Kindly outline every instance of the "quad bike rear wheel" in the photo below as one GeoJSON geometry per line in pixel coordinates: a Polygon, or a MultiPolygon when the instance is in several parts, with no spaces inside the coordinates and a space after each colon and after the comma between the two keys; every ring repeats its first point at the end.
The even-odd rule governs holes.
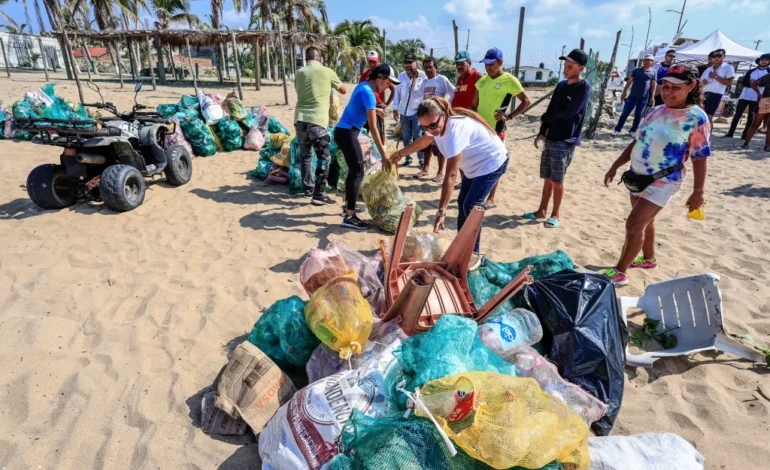
{"type": "Polygon", "coordinates": [[[171,145],[166,151],[167,165],[164,171],[168,183],[174,186],[180,186],[189,182],[192,175],[192,159],[188,151],[184,146],[178,145],[171,145]]]}
{"type": "Polygon", "coordinates": [[[77,199],[73,182],[67,176],[63,166],[54,164],[44,164],[33,169],[28,176],[26,187],[30,198],[40,208],[48,210],[65,208],[74,205],[77,199]]]}
{"type": "Polygon", "coordinates": [[[105,169],[101,175],[100,186],[100,194],[103,201],[108,208],[118,212],[124,212],[132,210],[139,206],[143,203],[145,195],[145,182],[143,177],[137,169],[128,165],[113,165],[105,169]]]}

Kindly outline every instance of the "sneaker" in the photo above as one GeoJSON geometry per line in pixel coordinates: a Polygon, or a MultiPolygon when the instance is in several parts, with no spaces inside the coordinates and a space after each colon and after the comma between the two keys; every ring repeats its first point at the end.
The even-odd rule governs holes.
{"type": "Polygon", "coordinates": [[[618,137],[616,136],[620,135],[620,131],[613,131],[613,133],[611,135],[614,137],[618,137]]]}
{"type": "Polygon", "coordinates": [[[741,147],[741,149],[746,150],[750,149],[749,148],[749,145],[744,143],[741,147]]]}
{"type": "Polygon", "coordinates": [[[341,225],[343,227],[362,231],[370,229],[370,224],[366,222],[360,220],[357,216],[353,215],[354,216],[345,216],[341,225]]]}
{"type": "Polygon", "coordinates": [[[324,194],[320,196],[313,196],[311,200],[311,204],[315,206],[320,206],[332,204],[335,204],[336,201],[333,199],[327,194],[324,194]]]}
{"type": "Polygon", "coordinates": [[[303,194],[304,197],[307,197],[312,198],[314,194],[314,191],[312,190],[305,190],[303,194]]]}
{"type": "Polygon", "coordinates": [[[658,268],[658,264],[656,258],[649,259],[645,259],[643,256],[639,256],[631,262],[630,268],[645,269],[654,270],[658,268]]]}
{"type": "Polygon", "coordinates": [[[473,252],[470,260],[468,270],[470,271],[474,271],[478,269],[481,265],[484,255],[474,252],[473,252]]]}
{"type": "MultiPolygon", "coordinates": [[[[356,206],[355,211],[357,214],[361,214],[366,212],[366,207],[365,205],[361,203],[357,203],[356,206]]],[[[346,205],[342,205],[344,206],[341,206],[342,214],[343,218],[345,215],[346,217],[347,209],[346,205]]]]}
{"type": "Polygon", "coordinates": [[[613,283],[616,287],[620,287],[625,286],[629,284],[629,280],[627,275],[619,271],[614,267],[606,270],[602,271],[602,275],[603,274],[610,278],[613,283]]]}

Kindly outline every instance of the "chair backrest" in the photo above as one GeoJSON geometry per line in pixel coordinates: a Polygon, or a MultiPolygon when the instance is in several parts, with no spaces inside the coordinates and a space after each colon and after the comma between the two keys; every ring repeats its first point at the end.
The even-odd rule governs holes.
{"type": "Polygon", "coordinates": [[[722,303],[721,292],[718,286],[719,276],[712,274],[702,274],[655,283],[648,286],[643,297],[639,299],[638,307],[645,311],[647,317],[660,320],[668,328],[704,329],[715,330],[722,325],[722,303]]]}

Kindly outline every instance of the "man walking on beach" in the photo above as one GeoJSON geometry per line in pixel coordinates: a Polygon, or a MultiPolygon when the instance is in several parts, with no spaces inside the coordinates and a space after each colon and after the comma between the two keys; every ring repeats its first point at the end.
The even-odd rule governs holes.
{"type": "MultiPolygon", "coordinates": [[[[368,81],[372,72],[380,63],[380,59],[377,51],[372,50],[367,53],[367,58],[368,68],[360,75],[359,83],[368,81]]],[[[393,100],[395,91],[395,86],[389,82],[389,94],[387,100],[385,98],[385,91],[381,92],[375,92],[376,103],[377,109],[385,109],[390,105],[393,100]]],[[[377,115],[377,124],[381,139],[385,143],[385,132],[384,117],[377,115]]],[[[368,123],[364,126],[368,131],[368,123]]]]}
{"type": "Polygon", "coordinates": [[[342,94],[346,94],[346,88],[333,70],[322,65],[320,49],[310,46],[306,51],[306,66],[297,71],[294,83],[298,99],[294,115],[295,128],[299,143],[301,163],[300,167],[305,196],[310,198],[313,205],[321,205],[330,204],[334,202],[326,193],[326,181],[328,177],[330,158],[330,136],[328,132],[330,100],[332,88],[342,94]],[[317,161],[314,182],[312,170],[312,152],[314,148],[317,161]]]}
{"type": "Polygon", "coordinates": [[[654,97],[655,103],[654,101],[655,106],[659,106],[663,104],[661,94],[663,79],[674,61],[676,56],[676,52],[674,49],[670,49],[666,52],[664,61],[659,63],[655,63],[652,68],[656,75],[656,92],[654,97]]]}
{"type": "MultiPolygon", "coordinates": [[[[503,52],[496,47],[488,50],[483,61],[487,74],[476,82],[476,91],[472,109],[478,112],[497,133],[500,139],[504,141],[506,122],[523,113],[532,102],[527,95],[518,79],[503,69],[503,52]],[[516,96],[522,101],[513,112],[507,113],[508,109],[515,101],[516,96]]],[[[484,206],[486,209],[495,207],[495,196],[499,184],[499,180],[490,193],[484,206]]]]}
{"type": "Polygon", "coordinates": [[[702,74],[701,79],[705,85],[704,90],[704,110],[708,116],[709,122],[713,129],[713,117],[719,106],[723,96],[731,87],[735,74],[735,70],[732,65],[723,63],[727,52],[723,49],[717,49],[710,54],[713,58],[713,65],[706,69],[702,74]]]}
{"type": "MultiPolygon", "coordinates": [[[[443,75],[438,74],[436,59],[432,57],[426,57],[423,61],[423,69],[427,78],[422,85],[422,101],[436,96],[447,99],[450,103],[453,100],[455,92],[454,87],[448,79],[443,75]]],[[[431,157],[436,154],[438,161],[438,171],[436,177],[432,180],[440,184],[443,180],[443,175],[445,162],[445,158],[440,152],[436,143],[434,142],[423,150],[424,162],[422,170],[413,177],[417,179],[423,178],[429,175],[428,169],[430,165],[431,157]]]]}
{"type": "MultiPolygon", "coordinates": [[[[403,63],[405,70],[398,77],[400,83],[396,88],[393,104],[393,117],[395,121],[400,122],[403,143],[405,147],[409,146],[413,141],[418,139],[422,134],[419,121],[416,115],[416,111],[421,101],[421,89],[423,82],[427,77],[423,71],[419,70],[416,56],[410,53],[405,55],[403,63]]],[[[412,163],[411,155],[407,155],[402,166],[407,167],[412,163]]],[[[424,156],[422,152],[418,152],[419,167],[422,169],[424,156]]]]}
{"type": "Polygon", "coordinates": [[[621,95],[621,100],[625,103],[617,125],[612,135],[615,136],[619,135],[622,130],[629,115],[634,111],[634,120],[629,134],[633,135],[641,123],[644,110],[648,105],[652,106],[657,87],[656,79],[656,75],[652,68],[654,61],[653,56],[648,54],[643,59],[643,66],[633,70],[621,95]],[[631,90],[627,97],[629,86],[631,90]]]}
{"type": "Polygon", "coordinates": [[[745,140],[748,131],[752,126],[754,115],[757,111],[759,96],[751,87],[751,83],[759,79],[768,74],[768,67],[770,64],[770,54],[764,54],[756,60],[757,67],[748,71],[744,76],[742,82],[743,89],[737,104],[735,114],[732,120],[730,128],[728,132],[724,137],[729,138],[733,137],[744,111],[748,110],[746,124],[742,133],[742,139],[745,140]]]}
{"type": "Polygon", "coordinates": [[[545,179],[539,208],[536,212],[524,214],[523,219],[536,220],[545,218],[551,198],[553,196],[553,208],[550,216],[545,223],[545,227],[554,228],[560,225],[560,209],[564,193],[564,180],[566,171],[572,160],[575,148],[580,143],[586,106],[590,92],[590,85],[581,75],[588,60],[587,54],[579,49],[575,49],[566,56],[559,57],[564,61],[564,75],[566,79],[558,84],[546,111],[542,116],[540,130],[534,142],[535,147],[539,149],[539,143],[546,142],[541,156],[540,169],[540,177],[545,179]]]}

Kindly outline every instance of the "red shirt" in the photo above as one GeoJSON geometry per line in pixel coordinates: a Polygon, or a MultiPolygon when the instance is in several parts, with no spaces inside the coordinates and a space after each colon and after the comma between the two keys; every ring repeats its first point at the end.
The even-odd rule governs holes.
{"type": "Polygon", "coordinates": [[[455,107],[470,109],[473,103],[476,91],[476,83],[483,75],[477,70],[471,69],[465,79],[458,76],[454,97],[450,106],[455,107]]]}

